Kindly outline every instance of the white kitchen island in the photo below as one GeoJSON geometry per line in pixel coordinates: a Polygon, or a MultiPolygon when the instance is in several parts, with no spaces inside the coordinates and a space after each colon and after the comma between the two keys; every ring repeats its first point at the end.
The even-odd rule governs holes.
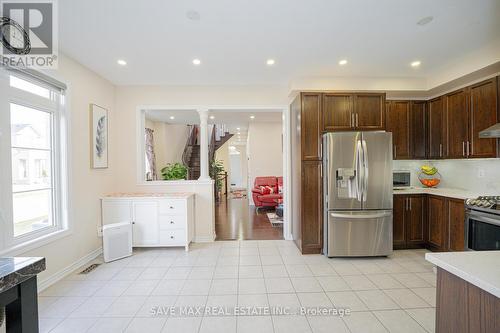
{"type": "Polygon", "coordinates": [[[194,237],[194,193],[116,193],[105,196],[101,199],[102,213],[102,221],[103,225],[115,223],[130,222],[133,227],[133,247],[165,247],[184,246],[187,252],[190,243],[194,237]]]}
{"type": "Polygon", "coordinates": [[[500,332],[500,251],[467,251],[464,252],[426,253],[426,260],[436,265],[438,270],[436,304],[436,332],[480,332],[487,333],[500,332]]]}

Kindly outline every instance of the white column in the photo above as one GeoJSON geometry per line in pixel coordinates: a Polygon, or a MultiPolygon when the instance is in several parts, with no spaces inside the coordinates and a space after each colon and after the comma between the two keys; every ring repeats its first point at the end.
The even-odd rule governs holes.
{"type": "Polygon", "coordinates": [[[211,179],[209,175],[209,155],[208,157],[209,152],[208,145],[209,147],[208,128],[208,109],[200,109],[196,111],[198,111],[200,119],[200,175],[199,180],[207,180],[211,179]]]}

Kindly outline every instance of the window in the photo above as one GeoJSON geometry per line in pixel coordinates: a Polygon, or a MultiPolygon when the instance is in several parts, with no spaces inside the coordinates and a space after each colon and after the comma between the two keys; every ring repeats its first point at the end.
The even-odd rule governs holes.
{"type": "Polygon", "coordinates": [[[47,177],[40,178],[36,177],[38,171],[28,172],[30,166],[34,167],[42,160],[50,160],[52,155],[52,114],[44,111],[11,103],[10,108],[11,130],[12,168],[13,214],[14,236],[20,236],[46,227],[53,226],[54,219],[52,215],[53,207],[53,194],[52,173],[50,169],[45,169],[47,177]],[[16,175],[20,176],[16,180],[16,175]]]}
{"type": "Polygon", "coordinates": [[[9,140],[3,140],[0,147],[2,166],[5,159],[9,159],[12,170],[8,179],[3,178],[0,188],[1,196],[10,198],[7,203],[2,203],[2,209],[7,212],[1,226],[3,238],[0,242],[0,250],[23,245],[67,228],[66,207],[66,182],[64,169],[65,160],[64,91],[31,77],[25,77],[0,69],[0,88],[5,88],[7,102],[0,95],[1,118],[2,124],[0,128],[2,132],[10,132],[9,148],[5,143],[9,140]],[[4,112],[4,107],[9,112],[4,112]]]}

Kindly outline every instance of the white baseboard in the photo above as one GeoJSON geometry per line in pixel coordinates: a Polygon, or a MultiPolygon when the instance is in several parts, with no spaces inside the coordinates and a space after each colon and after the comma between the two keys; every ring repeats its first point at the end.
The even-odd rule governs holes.
{"type": "Polygon", "coordinates": [[[195,236],[195,239],[194,237],[193,242],[198,243],[202,243],[211,242],[215,241],[216,236],[215,234],[211,236],[195,236]]]}
{"type": "Polygon", "coordinates": [[[72,264],[66,267],[47,278],[38,282],[38,293],[46,289],[57,282],[61,280],[86,264],[101,255],[103,251],[102,247],[100,247],[80,259],[72,264]]]}

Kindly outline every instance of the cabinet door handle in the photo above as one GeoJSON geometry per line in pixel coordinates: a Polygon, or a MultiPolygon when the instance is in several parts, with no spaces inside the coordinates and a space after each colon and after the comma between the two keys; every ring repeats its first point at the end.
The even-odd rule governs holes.
{"type": "Polygon", "coordinates": [[[471,142],[467,141],[467,157],[471,156],[470,155],[470,143],[471,142]]]}
{"type": "Polygon", "coordinates": [[[443,148],[441,143],[440,142],[439,149],[439,156],[442,157],[443,155],[443,148]]]}
{"type": "Polygon", "coordinates": [[[171,209],[174,209],[174,207],[172,206],[168,207],[171,209]]]}
{"type": "Polygon", "coordinates": [[[409,209],[411,212],[412,208],[412,200],[413,199],[409,198],[409,209]]]}
{"type": "Polygon", "coordinates": [[[357,112],[355,116],[356,122],[356,127],[360,126],[358,124],[359,116],[357,112]]]}
{"type": "Polygon", "coordinates": [[[174,221],[170,221],[170,224],[174,224],[174,221]]]}
{"type": "Polygon", "coordinates": [[[132,224],[135,224],[135,221],[132,221],[132,224]]]}
{"type": "Polygon", "coordinates": [[[408,198],[405,198],[405,209],[407,212],[408,208],[408,198]]]}
{"type": "Polygon", "coordinates": [[[174,239],[174,236],[170,236],[171,239],[174,239]]]}
{"type": "Polygon", "coordinates": [[[397,147],[398,146],[394,145],[394,159],[398,158],[397,157],[397,147]]]}
{"type": "Polygon", "coordinates": [[[462,144],[463,152],[463,153],[464,158],[466,156],[465,151],[465,143],[463,140],[462,144]]]}

